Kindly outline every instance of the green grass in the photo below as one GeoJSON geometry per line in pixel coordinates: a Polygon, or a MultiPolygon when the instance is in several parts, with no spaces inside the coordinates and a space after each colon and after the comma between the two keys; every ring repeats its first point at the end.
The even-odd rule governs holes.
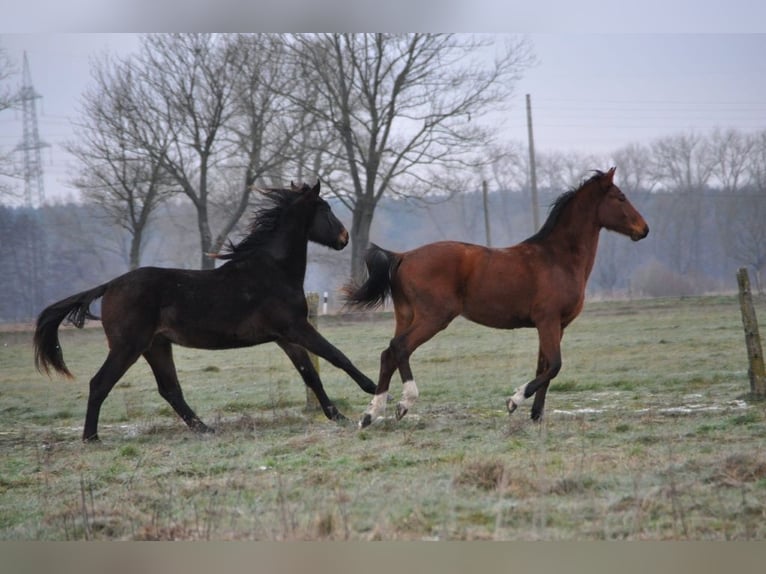
{"type": "MultiPolygon", "coordinates": [[[[386,418],[361,431],[354,426],[369,399],[344,373],[321,361],[321,374],[328,393],[354,424],[341,427],[304,410],[306,392],[297,373],[276,345],[214,352],[177,348],[174,354],[187,400],[216,435],[192,435],[159,396],[149,369],[143,362],[133,366],[105,401],[100,422],[101,444],[83,445],[80,440],[89,380],[106,354],[101,328],[62,330],[63,355],[78,380],[48,379],[34,372],[29,332],[0,332],[0,539],[378,540],[409,539],[582,540],[617,539],[729,540],[766,538],[766,403],[748,400],[747,362],[740,316],[735,296],[589,304],[563,338],[564,367],[549,391],[544,424],[529,421],[530,400],[509,418],[504,400],[534,373],[538,342],[534,330],[494,331],[459,320],[416,352],[411,362],[421,395],[406,417],[397,423],[390,405],[386,418]]],[[[377,373],[379,355],[394,330],[390,312],[359,320],[321,317],[319,329],[368,375],[377,373]]],[[[757,315],[766,318],[766,304],[757,302],[757,315]]],[[[397,377],[391,390],[398,399],[397,377]]]]}

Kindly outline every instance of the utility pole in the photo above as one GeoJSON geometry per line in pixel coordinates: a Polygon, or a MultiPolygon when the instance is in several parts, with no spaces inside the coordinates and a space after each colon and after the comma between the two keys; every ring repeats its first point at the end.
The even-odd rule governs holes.
{"type": "Polygon", "coordinates": [[[537,232],[539,228],[539,213],[537,193],[536,167],[534,145],[531,105],[531,99],[529,94],[526,94],[526,106],[529,150],[529,159],[531,198],[532,206],[533,228],[533,233],[537,232]]]}
{"type": "Polygon", "coordinates": [[[36,203],[39,207],[45,200],[43,173],[40,149],[50,145],[40,141],[38,127],[36,107],[36,99],[43,97],[35,91],[32,84],[30,70],[26,50],[23,56],[23,67],[22,84],[18,98],[22,106],[23,126],[23,141],[17,145],[15,150],[23,152],[24,158],[25,203],[29,207],[36,203]]]}
{"type": "Polygon", "coordinates": [[[491,248],[491,236],[490,221],[488,207],[488,185],[486,180],[483,180],[482,183],[483,205],[484,213],[485,231],[486,237],[486,246],[491,248]]]}

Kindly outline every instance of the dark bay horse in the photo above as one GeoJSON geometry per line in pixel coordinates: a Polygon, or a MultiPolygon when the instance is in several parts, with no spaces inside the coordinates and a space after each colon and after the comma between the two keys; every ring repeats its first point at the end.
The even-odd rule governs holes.
{"type": "Polygon", "coordinates": [[[66,317],[78,327],[82,327],[86,318],[95,318],[88,309],[93,300],[102,297],[101,318],[109,347],[107,359],[91,380],[83,436],[84,441],[98,440],[97,426],[101,405],[113,387],[135,361],[143,355],[153,371],[160,394],[193,431],[211,432],[185,402],[172,358],[172,344],[204,349],[227,349],[276,342],[291,360],[306,384],[316,395],[327,419],[340,421],[345,419],[328,397],[307,352],[312,352],[344,371],[367,393],[374,394],[375,384],[355,367],[343,354],[320,335],[307,321],[308,311],[303,285],[307,261],[307,242],[312,241],[337,250],[343,249],[349,241],[348,232],[320,196],[319,182],[313,188],[305,184],[300,188],[262,190],[268,204],[256,212],[247,237],[217,257],[227,262],[214,270],[188,270],[147,267],[136,269],[92,289],[73,295],[46,308],[39,315],[34,336],[35,362],[38,369],[49,374],[52,369],[72,378],[64,361],[58,338],[58,327],[66,317]]]}
{"type": "Polygon", "coordinates": [[[398,368],[403,384],[402,399],[396,407],[397,420],[405,415],[419,395],[409,363],[411,354],[459,315],[485,326],[504,329],[535,327],[540,338],[536,378],[516,389],[506,403],[509,413],[513,412],[523,400],[535,395],[531,411],[533,421],[542,417],[548,385],[562,367],[560,344],[565,329],[578,315],[583,307],[586,284],[595,260],[600,230],[604,228],[623,234],[637,241],[647,236],[649,229],[646,222],[613,181],[615,167],[605,173],[598,171],[578,188],[565,193],[556,200],[545,223],[536,234],[517,245],[498,249],[451,241],[433,243],[402,253],[393,253],[372,244],[365,257],[369,278],[360,286],[350,284],[345,289],[347,302],[351,307],[372,308],[381,304],[391,295],[394,303],[395,334],[388,348],[382,352],[379,378],[375,395],[359,424],[366,427],[384,411],[391,376],[398,368]]]}

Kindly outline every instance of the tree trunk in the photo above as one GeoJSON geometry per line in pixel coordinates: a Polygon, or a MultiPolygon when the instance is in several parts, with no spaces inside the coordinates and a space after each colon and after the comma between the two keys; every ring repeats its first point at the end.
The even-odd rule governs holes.
{"type": "Polygon", "coordinates": [[[363,280],[365,273],[364,256],[370,242],[370,231],[373,219],[375,204],[371,201],[358,201],[354,210],[351,233],[351,276],[354,281],[359,282],[363,280]]]}
{"type": "Polygon", "coordinates": [[[208,255],[211,251],[212,240],[212,236],[209,225],[206,206],[201,205],[197,207],[198,226],[200,234],[200,242],[201,252],[200,269],[213,269],[215,266],[215,260],[208,255]]]}
{"type": "Polygon", "coordinates": [[[138,268],[140,264],[140,260],[141,248],[143,229],[140,228],[136,228],[131,238],[129,260],[129,267],[131,271],[138,268]]]}

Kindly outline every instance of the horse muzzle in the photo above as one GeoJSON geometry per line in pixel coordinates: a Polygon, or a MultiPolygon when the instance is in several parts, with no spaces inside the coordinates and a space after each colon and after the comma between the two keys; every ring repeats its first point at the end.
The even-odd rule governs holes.
{"type": "Polygon", "coordinates": [[[336,250],[340,250],[344,249],[347,245],[349,241],[349,235],[348,230],[344,229],[338,237],[334,246],[336,250]]]}
{"type": "Polygon", "coordinates": [[[645,224],[641,229],[633,231],[630,236],[634,242],[643,239],[648,236],[649,232],[649,225],[645,224]]]}

